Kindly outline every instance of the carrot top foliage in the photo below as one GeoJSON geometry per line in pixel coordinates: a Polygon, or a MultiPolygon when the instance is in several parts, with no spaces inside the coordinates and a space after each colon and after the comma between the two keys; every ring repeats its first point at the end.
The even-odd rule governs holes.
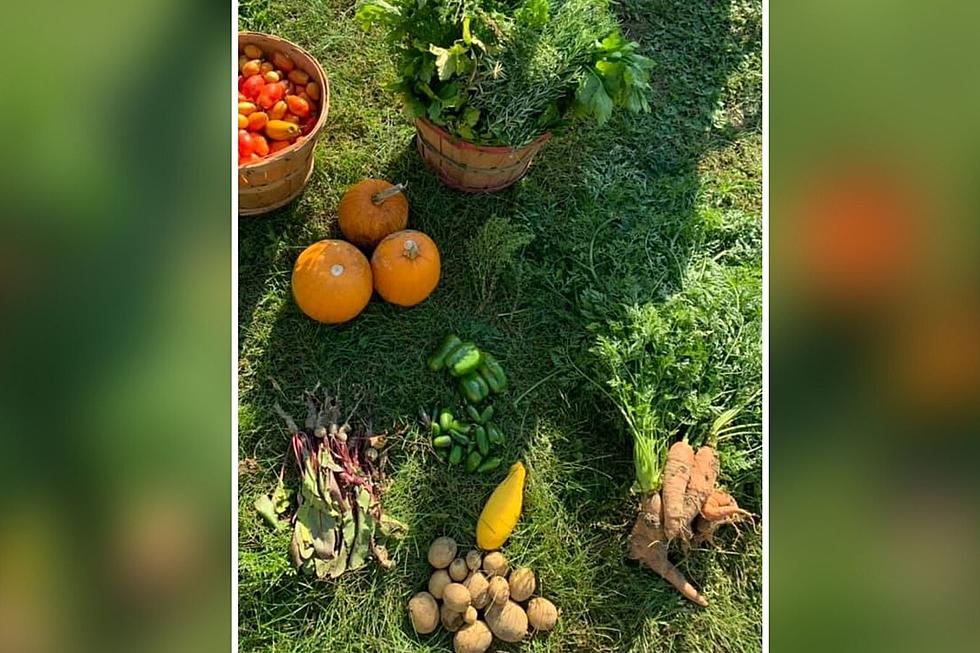
{"type": "Polygon", "coordinates": [[[604,364],[605,380],[634,440],[634,459],[637,489],[644,492],[658,489],[668,446],[680,434],[696,444],[704,443],[714,420],[728,408],[754,400],[759,390],[762,376],[755,373],[761,369],[761,276],[741,267],[728,267],[708,260],[691,262],[679,291],[660,306],[651,303],[627,307],[625,318],[610,323],[608,333],[599,335],[593,351],[604,364]]]}

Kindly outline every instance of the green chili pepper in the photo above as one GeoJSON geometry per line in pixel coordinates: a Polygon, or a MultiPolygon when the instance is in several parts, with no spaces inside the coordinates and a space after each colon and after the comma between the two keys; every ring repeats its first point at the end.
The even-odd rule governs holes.
{"type": "Polygon", "coordinates": [[[502,461],[501,457],[492,457],[485,460],[477,469],[478,472],[482,473],[493,470],[497,468],[501,465],[502,461]]]}
{"type": "Polygon", "coordinates": [[[467,404],[466,409],[467,413],[473,421],[478,423],[482,423],[480,411],[471,404],[467,404]]]}
{"type": "Polygon", "coordinates": [[[486,425],[492,418],[494,413],[494,409],[493,405],[488,405],[484,410],[480,416],[479,423],[486,425]]]}
{"type": "Polygon", "coordinates": [[[481,454],[477,451],[474,451],[468,455],[466,459],[465,468],[467,472],[472,472],[476,471],[481,464],[482,460],[481,454]]]}
{"type": "Polygon", "coordinates": [[[439,436],[442,430],[438,422],[431,422],[430,427],[433,436],[439,436]]]}
{"type": "Polygon", "coordinates": [[[434,447],[439,448],[444,448],[448,447],[452,444],[452,440],[451,436],[447,435],[441,435],[433,438],[432,442],[434,447]]]}
{"type": "Polygon", "coordinates": [[[451,355],[446,358],[445,364],[452,376],[460,377],[476,370],[482,360],[482,354],[473,342],[466,342],[459,346],[451,355]]]}
{"type": "Polygon", "coordinates": [[[470,433],[472,429],[472,425],[456,420],[453,421],[452,429],[456,430],[466,435],[470,433]]]}
{"type": "Polygon", "coordinates": [[[454,429],[449,431],[451,437],[454,441],[460,445],[465,446],[469,445],[471,441],[470,438],[465,435],[454,429]]]}
{"type": "Polygon", "coordinates": [[[457,444],[458,445],[454,445],[449,456],[449,465],[458,465],[462,461],[463,455],[463,448],[457,444]]]}
{"type": "Polygon", "coordinates": [[[495,423],[489,423],[486,428],[488,437],[491,443],[495,445],[501,445],[505,442],[505,437],[495,423]]]}
{"type": "Polygon", "coordinates": [[[475,430],[475,438],[477,446],[481,454],[485,456],[489,453],[489,440],[485,428],[479,425],[475,430]]]}
{"type": "Polygon", "coordinates": [[[436,372],[441,371],[445,366],[447,357],[452,353],[463,343],[455,334],[448,334],[443,340],[437,349],[428,357],[427,362],[428,367],[431,371],[436,372]]]}

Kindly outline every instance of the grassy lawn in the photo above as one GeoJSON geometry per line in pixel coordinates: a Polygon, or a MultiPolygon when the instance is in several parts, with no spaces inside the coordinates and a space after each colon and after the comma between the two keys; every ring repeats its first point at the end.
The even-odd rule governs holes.
{"type": "MultiPolygon", "coordinates": [[[[657,576],[625,558],[625,543],[635,511],[631,441],[619,411],[603,388],[603,364],[594,350],[595,340],[624,318],[629,305],[660,305],[683,288],[696,293],[702,271],[717,268],[740,281],[740,302],[761,303],[761,1],[626,0],[616,5],[628,33],[655,62],[653,112],[641,116],[617,115],[604,126],[582,125],[556,137],[544,148],[529,176],[515,187],[492,196],[468,196],[446,189],[424,167],[410,142],[415,131],[384,84],[392,73],[383,43],[353,22],[353,2],[339,0],[241,0],[240,27],[282,35],[306,48],[321,61],[331,81],[330,114],[310,184],[299,201],[273,215],[240,220],[240,454],[258,461],[258,472],[240,475],[240,641],[242,651],[382,652],[452,650],[449,635],[415,636],[404,607],[427,580],[426,548],[435,535],[448,534],[470,546],[479,509],[505,470],[481,478],[438,467],[414,421],[419,408],[453,395],[449,385],[425,369],[423,359],[449,329],[497,355],[510,375],[512,391],[496,404],[500,423],[508,435],[507,459],[522,458],[530,468],[524,514],[504,553],[537,571],[542,589],[563,611],[556,631],[519,646],[494,645],[493,651],[761,651],[761,530],[727,530],[714,545],[672,558],[712,603],[706,610],[690,605],[657,576]],[[272,410],[275,401],[301,417],[300,393],[319,382],[347,402],[360,393],[370,398],[359,412],[378,429],[410,425],[395,447],[385,511],[409,524],[412,534],[391,550],[397,566],[387,574],[372,566],[329,584],[296,577],[287,558],[288,534],[271,532],[250,508],[257,493],[270,492],[287,450],[287,435],[272,410]],[[347,186],[368,175],[408,183],[410,226],[432,235],[443,253],[443,279],[432,298],[406,311],[375,299],[358,319],[338,328],[319,325],[301,315],[290,296],[290,272],[297,254],[314,240],[338,236],[334,209],[347,186]]],[[[722,480],[745,508],[761,512],[761,435],[756,431],[723,449],[723,461],[739,461],[723,470],[722,480]]],[[[728,389],[717,401],[716,412],[755,395],[761,384],[759,311],[752,309],[736,334],[749,348],[733,353],[728,389]]],[[[760,421],[758,400],[739,418],[747,424],[760,421]]]]}

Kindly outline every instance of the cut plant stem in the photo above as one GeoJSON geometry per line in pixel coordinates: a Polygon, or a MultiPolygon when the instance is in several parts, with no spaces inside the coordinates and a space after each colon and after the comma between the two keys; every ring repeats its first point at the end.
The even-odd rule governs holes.
{"type": "Polygon", "coordinates": [[[379,205],[388,199],[398,194],[403,192],[407,184],[399,183],[383,191],[381,191],[372,196],[372,201],[375,205],[379,205]]]}

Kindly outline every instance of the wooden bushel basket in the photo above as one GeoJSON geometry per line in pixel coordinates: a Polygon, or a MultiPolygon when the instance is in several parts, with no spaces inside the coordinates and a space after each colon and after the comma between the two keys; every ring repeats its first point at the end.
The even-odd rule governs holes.
{"type": "Polygon", "coordinates": [[[465,192],[473,193],[498,191],[512,185],[526,174],[534,156],[552,135],[546,133],[530,144],[518,149],[476,145],[452,136],[428,120],[421,118],[416,120],[416,145],[420,155],[426,163],[440,178],[449,187],[465,192]]]}
{"type": "Polygon", "coordinates": [[[310,132],[288,147],[259,161],[238,168],[238,186],[239,216],[259,215],[284,206],[300,194],[312,174],[316,139],[326,120],[329,108],[329,85],[327,77],[318,62],[309,53],[288,41],[274,36],[252,32],[241,32],[239,36],[239,49],[249,44],[255,44],[268,54],[279,50],[290,57],[299,69],[304,71],[320,86],[321,92],[316,123],[310,132]]]}

